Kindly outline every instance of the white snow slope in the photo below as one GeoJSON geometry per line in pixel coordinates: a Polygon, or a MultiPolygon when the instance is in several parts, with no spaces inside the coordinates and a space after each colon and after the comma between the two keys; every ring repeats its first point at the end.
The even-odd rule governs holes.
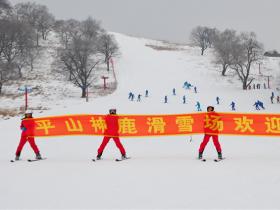
{"type": "MultiPolygon", "coordinates": [[[[20,138],[20,117],[8,119],[0,121],[0,209],[280,209],[280,143],[279,138],[230,136],[220,136],[220,140],[226,160],[217,163],[212,160],[217,156],[211,141],[204,154],[208,161],[202,162],[197,160],[197,151],[203,135],[194,136],[190,143],[190,136],[177,136],[142,138],[126,138],[121,140],[132,159],[116,163],[114,159],[120,155],[113,142],[109,143],[103,155],[104,159],[98,162],[91,162],[102,139],[101,137],[89,136],[38,138],[37,143],[43,156],[49,158],[44,161],[30,163],[26,161],[10,163],[20,138]]],[[[116,62],[116,70],[119,83],[118,88],[114,93],[105,97],[92,99],[87,103],[81,99],[69,101],[62,106],[56,106],[55,101],[49,101],[49,110],[39,113],[34,112],[36,116],[58,115],[80,113],[104,114],[112,107],[116,107],[121,114],[184,113],[195,112],[195,101],[200,101],[204,110],[207,105],[214,104],[217,111],[230,111],[230,104],[233,99],[236,103],[238,112],[255,112],[252,106],[257,99],[262,100],[266,107],[265,112],[279,113],[279,104],[270,104],[269,96],[273,90],[263,90],[241,91],[241,84],[230,77],[223,78],[219,76],[219,66],[215,66],[211,61],[213,56],[210,50],[202,58],[199,49],[185,46],[180,51],[158,51],[144,45],[164,43],[155,41],[130,37],[119,34],[114,34],[120,46],[122,55],[116,62]],[[130,91],[144,95],[145,88],[151,93],[148,98],[143,97],[142,102],[130,102],[127,98],[130,91]],[[189,81],[198,88],[199,93],[195,94],[192,90],[187,91],[182,88],[184,81],[189,81]],[[216,96],[221,97],[221,105],[215,105],[216,96]],[[163,99],[166,94],[169,98],[169,104],[164,104],[163,99]],[[187,97],[187,104],[181,104],[184,93],[187,97]],[[177,96],[172,96],[172,88],[177,89],[177,96]]],[[[262,74],[279,74],[278,59],[269,59],[265,62],[262,74]]],[[[22,158],[25,160],[35,155],[27,144],[22,153],[22,158]]],[[[258,69],[254,67],[257,75],[258,69]]]]}

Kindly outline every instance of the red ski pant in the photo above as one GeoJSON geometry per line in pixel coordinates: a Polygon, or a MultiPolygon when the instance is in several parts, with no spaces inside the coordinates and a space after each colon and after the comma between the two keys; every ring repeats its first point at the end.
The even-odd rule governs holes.
{"type": "Polygon", "coordinates": [[[36,155],[37,154],[39,153],[39,150],[36,144],[35,143],[34,137],[21,136],[21,138],[18,146],[16,151],[16,155],[20,155],[21,152],[26,142],[28,141],[28,142],[32,148],[36,155]]]}
{"type": "Polygon", "coordinates": [[[200,143],[199,153],[203,153],[204,150],[210,139],[210,137],[212,137],[214,145],[215,145],[217,152],[221,152],[222,151],[221,148],[220,144],[218,140],[218,135],[211,135],[205,134],[204,138],[201,144],[200,143]]]}
{"type": "Polygon", "coordinates": [[[103,139],[103,141],[98,150],[98,155],[102,154],[103,152],[103,151],[111,138],[113,138],[114,141],[116,145],[120,151],[123,156],[124,154],[125,156],[126,152],[118,137],[109,137],[105,136],[103,139]]]}

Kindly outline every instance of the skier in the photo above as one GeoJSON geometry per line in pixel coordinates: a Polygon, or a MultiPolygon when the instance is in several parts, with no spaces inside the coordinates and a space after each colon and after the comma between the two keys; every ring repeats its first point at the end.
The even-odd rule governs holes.
{"type": "Polygon", "coordinates": [[[116,145],[120,151],[122,156],[122,159],[126,159],[126,152],[123,146],[120,141],[118,132],[119,128],[118,123],[118,117],[116,113],[116,109],[111,109],[110,108],[109,113],[105,118],[105,120],[107,127],[107,128],[104,134],[105,134],[101,145],[100,146],[98,150],[97,159],[98,160],[100,160],[104,150],[110,139],[113,138],[114,141],[116,145]]]}
{"type": "Polygon", "coordinates": [[[277,96],[277,103],[280,103],[280,96],[277,96]]]}
{"type": "Polygon", "coordinates": [[[129,96],[128,99],[131,99],[132,95],[132,92],[129,92],[129,96]]]}
{"type": "Polygon", "coordinates": [[[135,101],[134,100],[135,95],[133,93],[131,96],[131,101],[135,101]]]}
{"type": "Polygon", "coordinates": [[[255,106],[256,110],[260,110],[259,106],[259,102],[257,101],[256,101],[253,106],[255,106]]]}
{"type": "Polygon", "coordinates": [[[272,94],[270,98],[271,100],[272,105],[273,104],[274,96],[272,94]]]}
{"type": "Polygon", "coordinates": [[[195,85],[194,90],[194,92],[197,93],[197,87],[195,85]]]}
{"type": "Polygon", "coordinates": [[[199,102],[197,102],[195,106],[197,107],[197,111],[202,111],[201,108],[201,106],[199,102]]]}
{"type": "Polygon", "coordinates": [[[220,99],[217,95],[216,100],[217,105],[221,104],[220,103],[220,99]]]}
{"type": "Polygon", "coordinates": [[[260,107],[264,110],[265,108],[263,102],[262,102],[258,100],[258,103],[260,107]]]}
{"type": "Polygon", "coordinates": [[[148,90],[146,90],[145,93],[145,97],[148,97],[148,90]]]}
{"type": "Polygon", "coordinates": [[[164,103],[168,103],[168,99],[166,95],[164,98],[164,103]]]}
{"type": "Polygon", "coordinates": [[[139,94],[137,100],[137,102],[141,102],[141,96],[143,95],[139,94]]]}
{"type": "Polygon", "coordinates": [[[183,88],[187,89],[188,84],[187,80],[186,82],[184,82],[183,88]]]}
{"type": "Polygon", "coordinates": [[[35,142],[34,135],[34,127],[35,127],[32,114],[32,111],[28,110],[26,112],[25,110],[25,115],[23,119],[22,120],[20,128],[22,129],[21,138],[18,147],[17,147],[15,160],[19,160],[21,153],[22,150],[26,142],[28,142],[36,155],[36,159],[40,160],[41,159],[42,159],[40,152],[35,142]]]}
{"type": "Polygon", "coordinates": [[[183,104],[186,104],[186,96],[184,94],[183,99],[183,104]]]}
{"type": "MultiPolygon", "coordinates": [[[[211,136],[214,144],[218,154],[218,159],[222,159],[222,151],[218,138],[218,131],[217,131],[213,133],[213,130],[209,129],[210,128],[205,128],[204,131],[205,133],[204,138],[201,144],[200,143],[199,154],[198,158],[201,159],[202,159],[204,150],[206,146],[210,139],[211,136]]],[[[214,107],[212,106],[208,106],[207,108],[207,112],[212,115],[218,116],[219,115],[215,112],[214,111],[214,107]]]]}
{"type": "Polygon", "coordinates": [[[173,88],[173,95],[176,95],[176,90],[177,89],[173,88]]]}
{"type": "Polygon", "coordinates": [[[231,110],[233,111],[237,110],[235,108],[235,102],[233,100],[230,105],[231,106],[231,110]]]}

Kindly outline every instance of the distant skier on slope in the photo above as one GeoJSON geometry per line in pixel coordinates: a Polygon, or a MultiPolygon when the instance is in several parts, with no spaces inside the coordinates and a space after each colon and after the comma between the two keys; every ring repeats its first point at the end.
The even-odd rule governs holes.
{"type": "MultiPolygon", "coordinates": [[[[218,159],[222,159],[222,151],[218,138],[218,130],[213,130],[208,127],[206,127],[206,120],[204,126],[204,131],[205,133],[204,138],[201,144],[200,143],[199,152],[198,158],[201,159],[203,158],[203,154],[204,150],[210,139],[211,136],[214,144],[218,154],[218,159]]],[[[207,114],[211,119],[211,114],[213,117],[213,115],[217,117],[218,116],[220,116],[214,111],[214,107],[212,106],[208,106],[207,109],[207,114]]]]}
{"type": "Polygon", "coordinates": [[[131,101],[135,101],[134,100],[135,95],[133,93],[131,96],[131,101]]]}
{"type": "Polygon", "coordinates": [[[17,147],[15,160],[19,160],[23,148],[26,143],[27,142],[28,142],[36,155],[36,159],[42,159],[40,152],[35,142],[34,136],[34,132],[35,126],[33,119],[32,112],[33,111],[27,110],[23,119],[22,120],[20,128],[22,129],[21,138],[18,147],[17,147]]]}
{"type": "Polygon", "coordinates": [[[256,110],[260,110],[259,106],[259,102],[257,100],[253,105],[253,107],[254,105],[256,110]]]}
{"type": "Polygon", "coordinates": [[[231,106],[231,110],[234,111],[236,111],[235,106],[235,102],[233,100],[230,105],[231,106]]]}
{"type": "Polygon", "coordinates": [[[277,96],[277,103],[280,103],[280,96],[277,96]]]}
{"type": "Polygon", "coordinates": [[[114,141],[116,145],[120,151],[122,156],[122,159],[126,159],[126,152],[123,146],[120,141],[119,136],[119,132],[118,134],[119,128],[118,121],[119,117],[117,116],[116,109],[111,109],[110,108],[109,113],[105,118],[105,120],[107,127],[106,131],[104,133],[104,137],[102,143],[98,149],[97,160],[100,160],[104,150],[110,139],[113,138],[114,141]]]}
{"type": "Polygon", "coordinates": [[[141,96],[143,95],[139,94],[138,93],[137,102],[141,102],[141,96]]]}
{"type": "Polygon", "coordinates": [[[172,93],[173,91],[173,95],[176,95],[176,89],[174,87],[172,93]]]}
{"type": "Polygon", "coordinates": [[[183,99],[183,104],[186,104],[186,96],[184,94],[183,99]]]}
{"type": "Polygon", "coordinates": [[[217,105],[221,104],[220,103],[220,99],[217,95],[216,100],[217,105]]]}
{"type": "Polygon", "coordinates": [[[128,99],[131,99],[133,94],[132,92],[129,92],[129,96],[128,99]]]}
{"type": "Polygon", "coordinates": [[[164,103],[168,103],[168,97],[166,95],[164,98],[164,103]]]}
{"type": "Polygon", "coordinates": [[[258,100],[259,105],[264,111],[265,109],[263,102],[262,102],[258,100]]]}
{"type": "Polygon", "coordinates": [[[149,95],[149,91],[147,89],[145,92],[145,97],[148,97],[149,95]]]}
{"type": "Polygon", "coordinates": [[[194,92],[197,93],[197,87],[195,85],[194,90],[194,92]]]}
{"type": "Polygon", "coordinates": [[[195,105],[197,109],[197,111],[202,111],[201,108],[200,102],[197,101],[196,105],[195,105]]]}

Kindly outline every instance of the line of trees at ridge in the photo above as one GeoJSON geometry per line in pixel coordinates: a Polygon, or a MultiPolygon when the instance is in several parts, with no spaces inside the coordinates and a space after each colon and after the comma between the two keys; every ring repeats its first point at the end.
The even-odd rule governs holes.
{"type": "Polygon", "coordinates": [[[215,28],[204,27],[202,26],[196,26],[192,31],[190,35],[190,39],[192,43],[196,46],[200,47],[202,56],[207,48],[213,48],[214,50],[215,62],[221,65],[221,75],[226,77],[226,73],[229,69],[235,71],[242,84],[242,87],[245,91],[250,85],[254,79],[251,72],[251,68],[254,63],[260,62],[263,58],[264,51],[263,44],[257,40],[257,35],[253,32],[246,32],[238,33],[234,30],[227,29],[223,31],[220,31],[215,28]]]}
{"type": "Polygon", "coordinates": [[[82,97],[86,97],[86,89],[94,83],[93,76],[94,72],[98,70],[98,66],[105,64],[108,71],[110,70],[110,59],[119,54],[119,48],[113,36],[109,34],[102,28],[101,23],[90,17],[83,21],[73,20],[75,19],[65,20],[58,20],[51,14],[46,6],[32,2],[23,3],[19,3],[13,6],[6,0],[0,0],[0,93],[1,95],[3,85],[12,80],[18,80],[22,78],[23,74],[22,70],[34,71],[34,61],[40,58],[41,53],[46,49],[39,44],[43,40],[47,40],[51,31],[55,31],[59,38],[60,45],[57,49],[56,63],[60,64],[58,70],[62,73],[68,76],[69,80],[75,85],[81,89],[82,97]]]}

